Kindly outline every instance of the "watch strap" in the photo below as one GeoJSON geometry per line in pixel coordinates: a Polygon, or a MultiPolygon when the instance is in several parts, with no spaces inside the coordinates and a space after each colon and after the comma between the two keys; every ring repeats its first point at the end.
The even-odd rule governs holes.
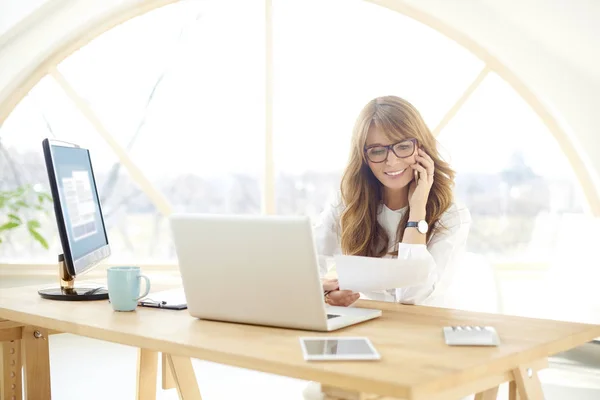
{"type": "Polygon", "coordinates": [[[428,229],[427,221],[423,220],[419,220],[421,221],[408,221],[406,225],[407,229],[409,227],[413,227],[417,229],[417,231],[423,234],[427,233],[428,229]]]}

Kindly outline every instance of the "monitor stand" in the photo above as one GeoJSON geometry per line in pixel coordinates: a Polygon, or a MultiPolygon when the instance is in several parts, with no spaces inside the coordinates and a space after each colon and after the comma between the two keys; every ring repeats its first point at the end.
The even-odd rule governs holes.
{"type": "Polygon", "coordinates": [[[107,289],[101,286],[89,285],[75,287],[75,278],[70,276],[67,271],[64,261],[64,255],[60,254],[58,258],[59,277],[60,287],[48,288],[39,290],[38,292],[41,297],[46,299],[68,301],[104,300],[108,299],[108,293],[107,289]]]}

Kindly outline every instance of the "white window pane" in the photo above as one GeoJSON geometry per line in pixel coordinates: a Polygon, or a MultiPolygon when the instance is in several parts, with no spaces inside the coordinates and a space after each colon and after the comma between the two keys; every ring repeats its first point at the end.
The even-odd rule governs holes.
{"type": "Polygon", "coordinates": [[[202,17],[207,12],[205,2],[178,2],[149,12],[119,25],[98,37],[63,61],[58,68],[74,88],[91,106],[109,130],[114,133],[121,145],[127,146],[134,134],[143,116],[147,101],[157,79],[163,74],[167,74],[174,64],[180,63],[182,53],[190,50],[186,44],[188,34],[195,29],[198,17],[202,17]]]}
{"type": "MultiPolygon", "coordinates": [[[[174,259],[174,254],[169,236],[165,234],[167,228],[165,219],[158,213],[150,200],[131,179],[126,171],[119,165],[116,157],[112,151],[94,130],[52,78],[44,77],[10,115],[0,130],[0,142],[5,151],[0,152],[0,174],[2,185],[1,190],[10,190],[24,184],[30,184],[46,193],[50,191],[44,162],[41,141],[46,137],[72,142],[90,149],[93,166],[114,261],[119,262],[151,260],[155,262],[174,259]]],[[[57,261],[57,255],[62,252],[52,205],[44,202],[47,214],[40,213],[35,210],[25,210],[24,217],[37,219],[41,224],[39,231],[50,246],[47,251],[31,238],[26,229],[13,230],[0,246],[0,261],[39,262],[52,263],[57,261]]]]}
{"type": "Polygon", "coordinates": [[[132,159],[164,194],[177,211],[229,213],[260,213],[260,194],[259,179],[264,161],[264,9],[262,2],[186,2],[159,9],[129,22],[104,35],[62,64],[61,70],[78,91],[82,93],[118,140],[128,151],[132,159]]]}
{"type": "Polygon", "coordinates": [[[457,115],[443,131],[439,139],[458,174],[457,183],[457,194],[470,208],[473,218],[473,225],[468,244],[471,251],[483,254],[496,261],[525,261],[546,262],[551,260],[563,246],[561,231],[577,228],[571,223],[584,216],[584,202],[580,186],[558,143],[539,117],[511,87],[493,72],[483,82],[457,115]]]}
{"type": "Polygon", "coordinates": [[[436,31],[399,13],[359,0],[311,0],[307,1],[274,1],[274,139],[277,175],[277,209],[279,213],[315,214],[322,208],[328,194],[337,189],[339,177],[347,159],[352,127],[361,108],[373,97],[392,94],[407,99],[418,108],[432,130],[483,68],[483,64],[465,49],[436,31]]]}

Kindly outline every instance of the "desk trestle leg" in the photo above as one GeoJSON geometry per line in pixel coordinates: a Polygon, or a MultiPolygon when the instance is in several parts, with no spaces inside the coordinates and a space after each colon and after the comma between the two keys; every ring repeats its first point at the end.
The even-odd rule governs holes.
{"type": "Polygon", "coordinates": [[[22,326],[4,319],[0,319],[0,400],[22,399],[22,365],[21,348],[22,326]]]}
{"type": "Polygon", "coordinates": [[[22,399],[22,375],[21,368],[22,364],[21,357],[21,342],[20,340],[21,334],[19,331],[19,340],[13,340],[0,343],[0,400],[22,399]]]}
{"type": "Polygon", "coordinates": [[[162,353],[161,359],[162,383],[162,389],[166,390],[171,389],[176,387],[171,370],[170,366],[167,359],[167,354],[162,353]]]}
{"type": "Polygon", "coordinates": [[[377,395],[375,394],[361,393],[342,389],[326,385],[321,385],[321,389],[323,396],[323,400],[400,400],[390,397],[377,395]]]}
{"type": "MultiPolygon", "coordinates": [[[[201,400],[200,393],[190,357],[173,356],[163,353],[161,358],[162,366],[162,388],[167,389],[176,388],[180,399],[183,400],[201,400]]],[[[137,400],[156,400],[157,367],[158,365],[158,352],[145,349],[139,349],[137,369],[137,400]]]]}
{"type": "Polygon", "coordinates": [[[136,400],[156,400],[157,373],[158,353],[155,351],[144,349],[138,349],[137,376],[137,380],[136,384],[137,388],[137,395],[136,400]]]}
{"type": "Polygon", "coordinates": [[[509,390],[508,394],[509,396],[509,400],[519,400],[516,382],[515,381],[511,381],[509,384],[509,390]]]}
{"type": "Polygon", "coordinates": [[[23,328],[22,341],[22,353],[24,375],[25,399],[47,400],[51,400],[50,371],[48,336],[48,331],[42,328],[27,326],[23,328]]]}
{"type": "MultiPolygon", "coordinates": [[[[475,396],[475,400],[497,400],[500,385],[509,381],[509,400],[543,400],[544,398],[541,384],[537,371],[549,367],[546,358],[532,363],[527,366],[522,366],[511,371],[510,370],[500,374],[486,376],[481,380],[471,381],[467,381],[460,385],[449,391],[436,393],[427,392],[413,393],[414,398],[420,400],[424,399],[447,400],[451,400],[459,398],[467,393],[472,393],[478,391],[475,396]]],[[[324,400],[392,400],[391,398],[372,394],[361,393],[349,390],[342,389],[322,384],[321,389],[324,400]]]]}
{"type": "Polygon", "coordinates": [[[514,379],[518,395],[521,400],[543,400],[544,398],[541,384],[536,369],[520,367],[513,371],[514,379]]]}
{"type": "Polygon", "coordinates": [[[190,357],[174,356],[167,353],[166,357],[171,371],[172,377],[181,400],[201,400],[200,393],[190,357]]]}
{"type": "Polygon", "coordinates": [[[497,398],[499,387],[495,387],[487,390],[483,392],[477,393],[475,396],[475,400],[497,400],[497,398]]]}

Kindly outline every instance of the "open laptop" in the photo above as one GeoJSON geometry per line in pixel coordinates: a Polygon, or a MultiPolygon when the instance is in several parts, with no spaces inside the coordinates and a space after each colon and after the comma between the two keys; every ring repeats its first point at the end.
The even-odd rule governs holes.
{"type": "Polygon", "coordinates": [[[323,301],[323,290],[318,271],[317,258],[309,217],[274,216],[184,214],[171,216],[170,221],[189,313],[196,318],[318,331],[331,331],[381,316],[381,311],[354,307],[330,307],[323,301]]]}

